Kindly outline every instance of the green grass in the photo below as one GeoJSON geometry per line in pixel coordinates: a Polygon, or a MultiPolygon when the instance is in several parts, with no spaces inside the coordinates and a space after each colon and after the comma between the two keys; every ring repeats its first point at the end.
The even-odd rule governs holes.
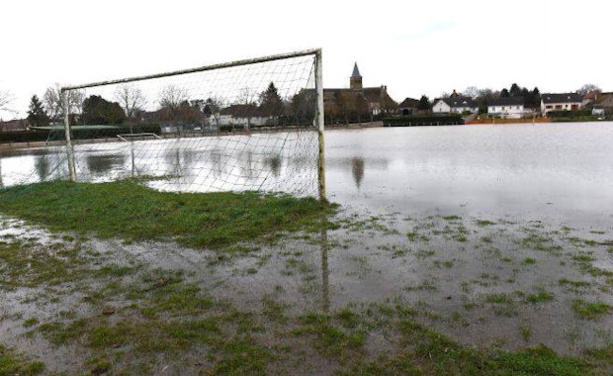
{"type": "Polygon", "coordinates": [[[521,262],[525,265],[532,265],[536,264],[536,259],[532,258],[526,258],[521,262]]]}
{"type": "Polygon", "coordinates": [[[474,222],[478,225],[476,226],[482,227],[491,226],[496,224],[497,223],[489,220],[477,220],[474,222]]]}
{"type": "Polygon", "coordinates": [[[566,278],[563,278],[558,281],[559,286],[568,286],[578,288],[583,287],[587,287],[591,286],[591,283],[586,281],[570,280],[566,278]]]}
{"type": "Polygon", "coordinates": [[[1,345],[0,346],[0,375],[19,375],[24,376],[41,374],[44,370],[44,364],[40,362],[29,362],[23,357],[8,349],[1,345]]]}
{"type": "Polygon", "coordinates": [[[504,293],[499,293],[501,294],[490,294],[486,296],[486,302],[496,304],[500,304],[511,303],[512,301],[511,297],[509,295],[504,293]]]}
{"type": "Polygon", "coordinates": [[[363,330],[357,327],[357,318],[352,312],[344,310],[338,313],[336,318],[326,315],[313,312],[308,313],[300,317],[301,327],[290,332],[295,336],[308,336],[312,337],[311,343],[315,349],[319,351],[321,355],[328,358],[333,357],[346,357],[356,352],[360,353],[365,342],[366,334],[363,330]],[[340,325],[336,323],[340,320],[340,325]]]}
{"type": "Polygon", "coordinates": [[[459,220],[463,219],[459,216],[455,215],[446,215],[448,216],[443,216],[442,218],[447,221],[453,221],[459,220]]]}
{"type": "Polygon", "coordinates": [[[605,303],[601,302],[589,302],[579,299],[573,301],[572,306],[573,311],[580,317],[585,319],[592,320],[597,320],[609,314],[613,313],[613,307],[605,303]]]}
{"type": "Polygon", "coordinates": [[[24,219],[58,231],[74,231],[83,235],[90,233],[101,238],[119,237],[128,241],[159,240],[175,239],[179,243],[193,247],[219,248],[240,242],[272,237],[282,231],[292,231],[316,228],[325,216],[332,213],[335,207],[312,198],[297,198],[287,195],[265,195],[252,192],[242,193],[209,193],[205,194],[160,192],[141,185],[132,180],[98,184],[61,182],[44,183],[0,189],[0,212],[24,219]]]}
{"type": "Polygon", "coordinates": [[[527,295],[525,299],[526,299],[527,302],[534,304],[543,302],[552,301],[554,298],[553,294],[552,294],[548,292],[543,289],[539,289],[537,293],[527,295]]]}

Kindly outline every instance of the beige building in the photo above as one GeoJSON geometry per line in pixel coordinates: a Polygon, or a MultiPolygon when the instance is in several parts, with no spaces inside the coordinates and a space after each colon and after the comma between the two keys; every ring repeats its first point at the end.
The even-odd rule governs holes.
{"type": "Polygon", "coordinates": [[[349,80],[349,88],[332,88],[324,89],[324,99],[325,111],[327,115],[336,116],[342,116],[347,113],[374,116],[382,113],[395,111],[397,107],[397,103],[391,98],[387,92],[387,86],[383,85],[375,87],[363,87],[361,75],[356,62],[349,80]]]}

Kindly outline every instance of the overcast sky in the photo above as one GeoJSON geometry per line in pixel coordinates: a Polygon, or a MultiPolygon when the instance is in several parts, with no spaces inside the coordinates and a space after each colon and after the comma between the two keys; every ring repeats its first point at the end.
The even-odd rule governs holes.
{"type": "MultiPolygon", "coordinates": [[[[595,83],[605,90],[613,90],[612,64],[609,55],[613,2],[609,0],[524,0],[502,1],[483,0],[393,1],[321,1],[317,0],[295,1],[180,1],[133,1],[7,0],[0,7],[0,91],[9,89],[15,97],[12,106],[23,117],[32,94],[41,96],[47,87],[55,83],[72,84],[173,70],[232,60],[317,47],[324,49],[324,83],[326,87],[347,87],[354,62],[358,62],[365,86],[387,85],[391,96],[397,101],[426,94],[431,97],[472,86],[500,89],[515,83],[529,87],[538,86],[541,92],[574,91],[585,83],[595,83]]],[[[4,112],[0,116],[6,120],[16,115],[4,112]]]]}

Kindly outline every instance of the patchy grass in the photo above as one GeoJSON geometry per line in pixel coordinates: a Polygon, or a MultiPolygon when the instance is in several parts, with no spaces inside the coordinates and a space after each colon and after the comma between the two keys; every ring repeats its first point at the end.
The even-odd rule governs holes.
{"type": "Polygon", "coordinates": [[[448,216],[443,216],[442,219],[444,219],[446,221],[455,221],[463,219],[459,216],[455,215],[446,215],[448,216]]]}
{"type": "Polygon", "coordinates": [[[512,298],[507,294],[503,293],[498,293],[500,294],[490,294],[486,296],[486,302],[496,304],[501,304],[510,303],[512,302],[512,298]]]}
{"type": "Polygon", "coordinates": [[[326,357],[340,357],[344,358],[355,352],[362,352],[366,337],[366,332],[360,328],[356,329],[355,320],[357,319],[354,314],[347,311],[341,311],[336,319],[328,315],[320,314],[313,312],[303,315],[300,320],[303,326],[290,332],[296,336],[302,336],[306,335],[312,337],[312,341],[313,347],[326,357]],[[342,326],[334,323],[338,320],[350,328],[342,326]]]}
{"type": "Polygon", "coordinates": [[[532,294],[528,294],[525,298],[526,301],[533,304],[537,304],[538,303],[551,301],[554,299],[554,295],[548,292],[543,289],[539,289],[537,293],[532,294]]]}
{"type": "Polygon", "coordinates": [[[559,286],[567,286],[576,288],[587,287],[591,286],[591,283],[586,281],[572,280],[570,280],[566,278],[563,278],[558,281],[559,286]]]}
{"type": "Polygon", "coordinates": [[[522,262],[522,264],[527,265],[533,265],[537,263],[536,259],[532,258],[525,258],[522,262]]]}
{"type": "Polygon", "coordinates": [[[17,354],[1,345],[0,346],[0,375],[22,375],[24,376],[41,374],[44,370],[45,367],[43,363],[39,362],[30,362],[22,356],[17,354]]]}
{"type": "Polygon", "coordinates": [[[510,375],[555,375],[580,376],[590,372],[591,367],[583,361],[576,358],[560,356],[550,349],[544,346],[540,346],[516,352],[492,351],[487,352],[463,347],[445,337],[416,326],[412,325],[408,332],[418,332],[417,336],[421,337],[415,349],[390,357],[381,356],[374,360],[360,360],[348,370],[340,372],[341,375],[510,375]]]}
{"type": "Polygon", "coordinates": [[[309,228],[314,229],[327,214],[331,214],[335,207],[312,198],[297,198],[286,195],[265,195],[252,192],[242,193],[210,193],[204,194],[160,192],[139,184],[133,180],[99,184],[60,182],[44,183],[0,189],[0,211],[59,231],[74,231],[81,234],[90,234],[103,238],[117,237],[130,241],[174,239],[181,244],[193,247],[219,248],[240,242],[272,237],[282,231],[294,231],[309,228]]]}
{"type": "Polygon", "coordinates": [[[605,303],[601,302],[588,302],[581,299],[573,300],[572,307],[573,311],[580,317],[585,319],[592,320],[597,320],[609,314],[613,313],[613,307],[605,303]]]}
{"type": "Polygon", "coordinates": [[[2,270],[2,278],[0,282],[0,287],[8,289],[14,289],[22,287],[34,287],[44,283],[47,286],[56,286],[64,282],[75,281],[83,277],[85,272],[81,271],[81,267],[86,261],[79,257],[80,250],[79,246],[64,246],[67,248],[61,248],[55,245],[45,246],[34,243],[26,243],[19,241],[8,243],[0,241],[0,270],[2,270]]]}

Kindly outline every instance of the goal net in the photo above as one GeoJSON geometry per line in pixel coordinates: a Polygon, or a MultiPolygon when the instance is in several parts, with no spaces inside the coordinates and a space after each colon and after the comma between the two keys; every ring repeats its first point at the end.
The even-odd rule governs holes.
{"type": "Polygon", "coordinates": [[[15,183],[63,179],[91,182],[101,182],[130,178],[140,178],[148,185],[159,190],[193,192],[238,191],[284,192],[302,196],[323,196],[323,103],[321,83],[321,54],[319,49],[213,65],[180,71],[67,87],[63,87],[64,118],[49,127],[47,142],[28,162],[35,173],[28,173],[22,168],[12,176],[15,183]]]}

